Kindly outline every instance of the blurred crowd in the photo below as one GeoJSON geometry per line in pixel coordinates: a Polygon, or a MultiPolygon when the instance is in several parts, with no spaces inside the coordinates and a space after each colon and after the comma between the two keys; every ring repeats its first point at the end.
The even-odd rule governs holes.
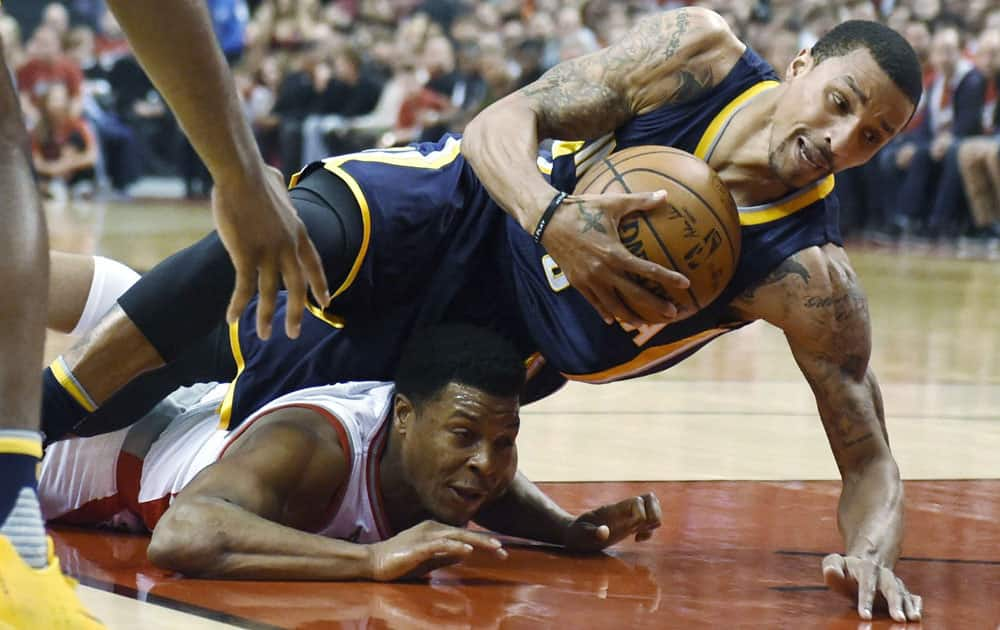
{"type": "MultiPolygon", "coordinates": [[[[288,176],[310,160],[369,147],[389,147],[460,131],[469,119],[492,102],[534,80],[554,64],[620,40],[639,16],[689,3],[660,0],[207,0],[213,21],[265,159],[288,176]]],[[[698,0],[723,15],[737,34],[783,73],[792,58],[840,21],[851,18],[882,19],[908,38],[924,64],[925,96],[907,130],[868,164],[838,176],[844,230],[896,238],[901,236],[999,238],[1000,230],[1000,108],[995,107],[1000,76],[1000,2],[990,0],[698,0]]],[[[188,196],[205,196],[210,186],[207,173],[133,56],[116,22],[100,0],[67,0],[52,4],[8,3],[0,17],[0,31],[8,62],[15,67],[38,172],[50,195],[87,196],[101,190],[124,197],[135,180],[148,174],[182,177],[188,196]]]]}

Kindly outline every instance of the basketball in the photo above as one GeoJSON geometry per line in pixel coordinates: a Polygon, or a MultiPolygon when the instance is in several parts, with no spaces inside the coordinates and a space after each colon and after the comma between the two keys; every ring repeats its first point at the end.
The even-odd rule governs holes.
{"type": "Polygon", "coordinates": [[[613,153],[589,170],[579,181],[574,194],[587,194],[667,191],[665,205],[650,211],[633,213],[623,218],[619,226],[620,240],[631,253],[684,274],[691,281],[688,289],[667,289],[650,280],[636,277],[645,288],[675,304],[679,311],[689,316],[713,302],[732,279],[740,254],[741,238],[739,216],[734,200],[715,171],[702,160],[682,150],[659,146],[637,146],[613,153]]]}

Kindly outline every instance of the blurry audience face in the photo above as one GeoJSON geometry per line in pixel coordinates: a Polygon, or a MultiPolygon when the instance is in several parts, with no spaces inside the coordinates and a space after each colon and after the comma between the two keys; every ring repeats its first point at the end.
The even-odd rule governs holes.
{"type": "Polygon", "coordinates": [[[925,23],[918,21],[910,21],[902,32],[904,37],[915,51],[922,64],[926,64],[929,59],[931,38],[930,33],[925,23]]]}
{"type": "Polygon", "coordinates": [[[889,27],[900,33],[903,33],[911,18],[912,13],[909,7],[905,5],[897,5],[888,18],[887,23],[889,27]]]}
{"type": "Polygon", "coordinates": [[[67,32],[69,28],[69,16],[67,10],[63,5],[56,3],[52,3],[46,6],[43,17],[43,24],[53,29],[61,36],[67,32]]]}
{"type": "Polygon", "coordinates": [[[360,77],[360,60],[352,54],[342,52],[334,56],[333,63],[333,71],[335,76],[341,81],[348,84],[353,84],[357,83],[360,77]]]}
{"type": "Polygon", "coordinates": [[[929,22],[938,16],[941,11],[941,0],[914,0],[912,4],[913,15],[917,19],[929,22]]]}
{"type": "Polygon", "coordinates": [[[767,40],[765,58],[776,70],[780,71],[785,68],[799,52],[798,45],[798,33],[785,29],[781,29],[770,35],[767,40]]]}
{"type": "Polygon", "coordinates": [[[557,17],[557,24],[559,33],[564,36],[574,33],[582,27],[582,19],[579,10],[574,7],[566,6],[559,10],[557,17]]]}
{"type": "Polygon", "coordinates": [[[930,62],[935,71],[949,77],[954,73],[961,56],[960,37],[956,27],[945,27],[937,30],[932,37],[930,51],[930,62]]]}
{"type": "Polygon", "coordinates": [[[59,38],[57,34],[52,28],[43,25],[37,28],[28,44],[28,52],[30,56],[49,61],[53,60],[61,54],[62,50],[59,38]]]}
{"type": "Polygon", "coordinates": [[[994,29],[1000,29],[1000,10],[993,10],[987,14],[984,20],[984,28],[989,30],[994,29]]]}
{"type": "Polygon", "coordinates": [[[83,66],[93,60],[95,51],[95,43],[93,31],[87,27],[76,27],[70,32],[67,53],[83,66]]]}
{"type": "Polygon", "coordinates": [[[428,71],[434,76],[449,74],[455,70],[455,54],[450,40],[443,36],[437,36],[429,39],[425,45],[423,53],[423,62],[428,71]]]}
{"type": "Polygon", "coordinates": [[[121,39],[123,38],[123,33],[119,24],[113,13],[109,10],[106,9],[100,20],[100,30],[104,37],[114,40],[121,39]]]}
{"type": "Polygon", "coordinates": [[[1000,75],[1000,29],[990,29],[983,32],[979,38],[976,54],[976,61],[977,65],[985,74],[992,75],[1000,75]]]}
{"type": "Polygon", "coordinates": [[[55,122],[60,122],[69,118],[70,105],[70,101],[67,87],[64,84],[56,82],[51,85],[47,91],[44,98],[44,113],[49,120],[55,122]]]}
{"type": "Polygon", "coordinates": [[[508,49],[512,49],[516,47],[525,40],[526,32],[523,23],[518,20],[509,20],[503,23],[502,31],[504,41],[508,49]]]}
{"type": "Polygon", "coordinates": [[[554,35],[555,29],[555,23],[550,13],[536,12],[531,18],[526,29],[526,37],[534,39],[549,39],[554,35]]]}

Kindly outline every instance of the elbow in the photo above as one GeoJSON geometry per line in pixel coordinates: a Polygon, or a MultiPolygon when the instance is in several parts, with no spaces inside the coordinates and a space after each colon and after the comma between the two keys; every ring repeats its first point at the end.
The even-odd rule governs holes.
{"type": "Polygon", "coordinates": [[[212,525],[211,506],[201,505],[197,502],[182,501],[173,505],[163,516],[154,529],[147,551],[148,558],[156,566],[162,569],[179,572],[190,577],[211,577],[216,574],[226,553],[225,532],[216,525],[212,525]]]}

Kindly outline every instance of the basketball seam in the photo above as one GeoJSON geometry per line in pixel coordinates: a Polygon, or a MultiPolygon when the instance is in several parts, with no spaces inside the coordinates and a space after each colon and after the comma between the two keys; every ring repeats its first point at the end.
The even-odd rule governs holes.
{"type": "MultiPolygon", "coordinates": [[[[647,225],[651,234],[652,234],[675,270],[679,271],[679,267],[670,252],[651,225],[645,216],[640,215],[647,225]]],[[[616,167],[608,158],[602,159],[615,177],[610,181],[617,181],[624,188],[626,192],[631,193],[631,190],[616,167]]],[[[699,311],[702,307],[700,302],[689,285],[687,292],[699,311]]]]}
{"type": "MultiPolygon", "coordinates": [[[[636,172],[646,172],[659,175],[677,184],[699,200],[714,216],[720,228],[724,231],[734,264],[738,263],[738,258],[730,235],[724,223],[717,212],[714,209],[699,193],[676,178],[663,172],[647,168],[634,168],[625,172],[624,174],[636,172]]],[[[624,182],[622,179],[622,184],[624,188],[624,182]]],[[[613,171],[617,174],[617,170],[613,171]]]]}

